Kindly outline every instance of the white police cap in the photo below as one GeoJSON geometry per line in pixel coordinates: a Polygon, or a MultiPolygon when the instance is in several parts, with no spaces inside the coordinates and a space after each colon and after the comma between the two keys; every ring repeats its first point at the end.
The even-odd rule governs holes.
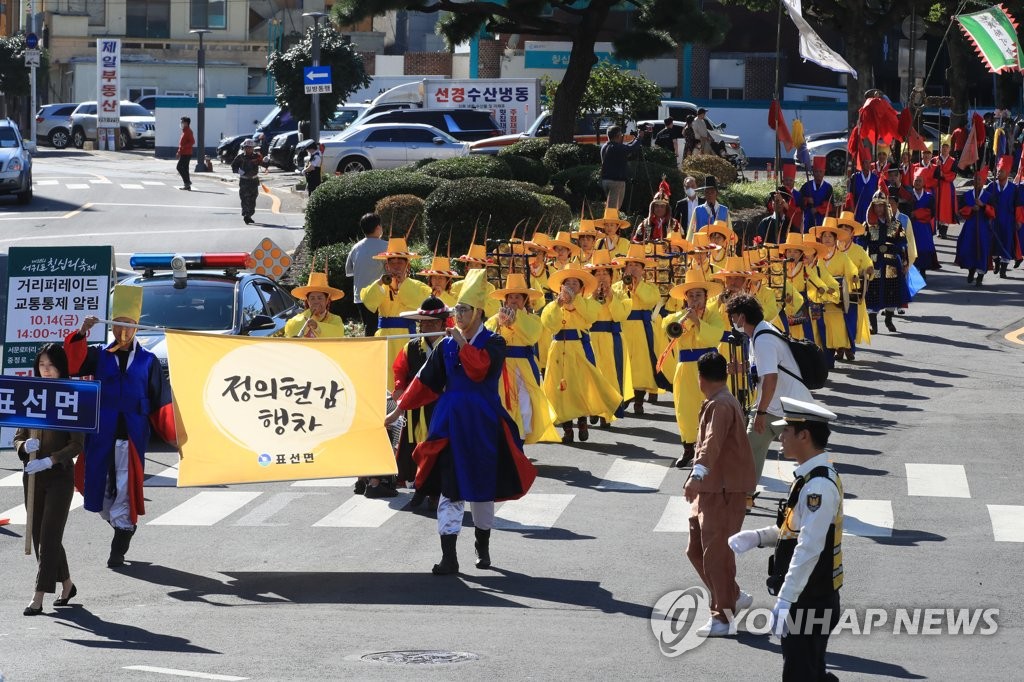
{"type": "Polygon", "coordinates": [[[827,423],[838,419],[837,415],[817,403],[802,401],[786,397],[780,398],[784,414],[784,419],[773,422],[772,426],[783,427],[790,423],[795,423],[811,421],[827,423]]]}

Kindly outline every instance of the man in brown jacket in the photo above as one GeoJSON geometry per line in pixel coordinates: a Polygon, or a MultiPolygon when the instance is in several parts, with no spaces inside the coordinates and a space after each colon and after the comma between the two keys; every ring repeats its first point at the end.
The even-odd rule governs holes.
{"type": "Polygon", "coordinates": [[[745,496],[756,485],[751,449],[746,434],[746,420],[742,407],[726,386],[727,360],[717,352],[711,350],[697,360],[699,387],[705,398],[700,410],[696,454],[692,472],[684,487],[685,499],[692,503],[689,540],[687,555],[711,595],[711,620],[696,632],[701,636],[716,637],[734,634],[730,622],[735,614],[751,605],[752,597],[740,590],[736,582],[735,556],[728,546],[728,538],[740,530],[746,511],[745,496]]]}

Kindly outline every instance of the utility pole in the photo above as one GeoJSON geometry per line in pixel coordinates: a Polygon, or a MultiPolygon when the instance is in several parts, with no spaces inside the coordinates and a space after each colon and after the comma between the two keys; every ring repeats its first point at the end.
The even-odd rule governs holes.
{"type": "MultiPolygon", "coordinates": [[[[314,31],[312,41],[312,66],[316,67],[320,66],[320,39],[319,20],[327,15],[322,12],[309,12],[303,14],[304,17],[311,17],[314,22],[314,31]]],[[[310,138],[319,146],[320,120],[320,108],[319,93],[315,91],[312,95],[311,107],[310,138]]]]}
{"type": "Polygon", "coordinates": [[[208,29],[194,29],[189,32],[199,36],[199,46],[197,56],[197,133],[198,151],[196,163],[193,172],[206,172],[205,127],[205,51],[203,39],[203,35],[212,32],[208,29]]]}

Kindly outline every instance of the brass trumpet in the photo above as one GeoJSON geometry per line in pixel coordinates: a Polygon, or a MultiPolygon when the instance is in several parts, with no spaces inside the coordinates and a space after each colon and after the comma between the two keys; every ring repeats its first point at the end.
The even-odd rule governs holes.
{"type": "Polygon", "coordinates": [[[621,279],[623,285],[627,287],[632,286],[634,281],[632,276],[628,274],[624,274],[621,279]]]}
{"type": "Polygon", "coordinates": [[[678,339],[684,334],[684,326],[679,322],[671,322],[666,327],[666,334],[671,339],[678,339]]]}
{"type": "Polygon", "coordinates": [[[386,273],[381,276],[380,280],[383,285],[388,286],[392,285],[393,278],[391,274],[386,273]]]}

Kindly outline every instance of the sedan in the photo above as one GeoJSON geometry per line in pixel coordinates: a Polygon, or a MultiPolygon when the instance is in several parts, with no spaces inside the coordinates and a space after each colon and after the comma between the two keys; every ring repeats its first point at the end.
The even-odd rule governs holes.
{"type": "Polygon", "coordinates": [[[469,144],[460,141],[432,126],[421,124],[367,124],[348,129],[333,139],[324,140],[323,168],[328,172],[348,173],[376,169],[393,169],[419,160],[448,158],[469,155],[469,144]]]}

